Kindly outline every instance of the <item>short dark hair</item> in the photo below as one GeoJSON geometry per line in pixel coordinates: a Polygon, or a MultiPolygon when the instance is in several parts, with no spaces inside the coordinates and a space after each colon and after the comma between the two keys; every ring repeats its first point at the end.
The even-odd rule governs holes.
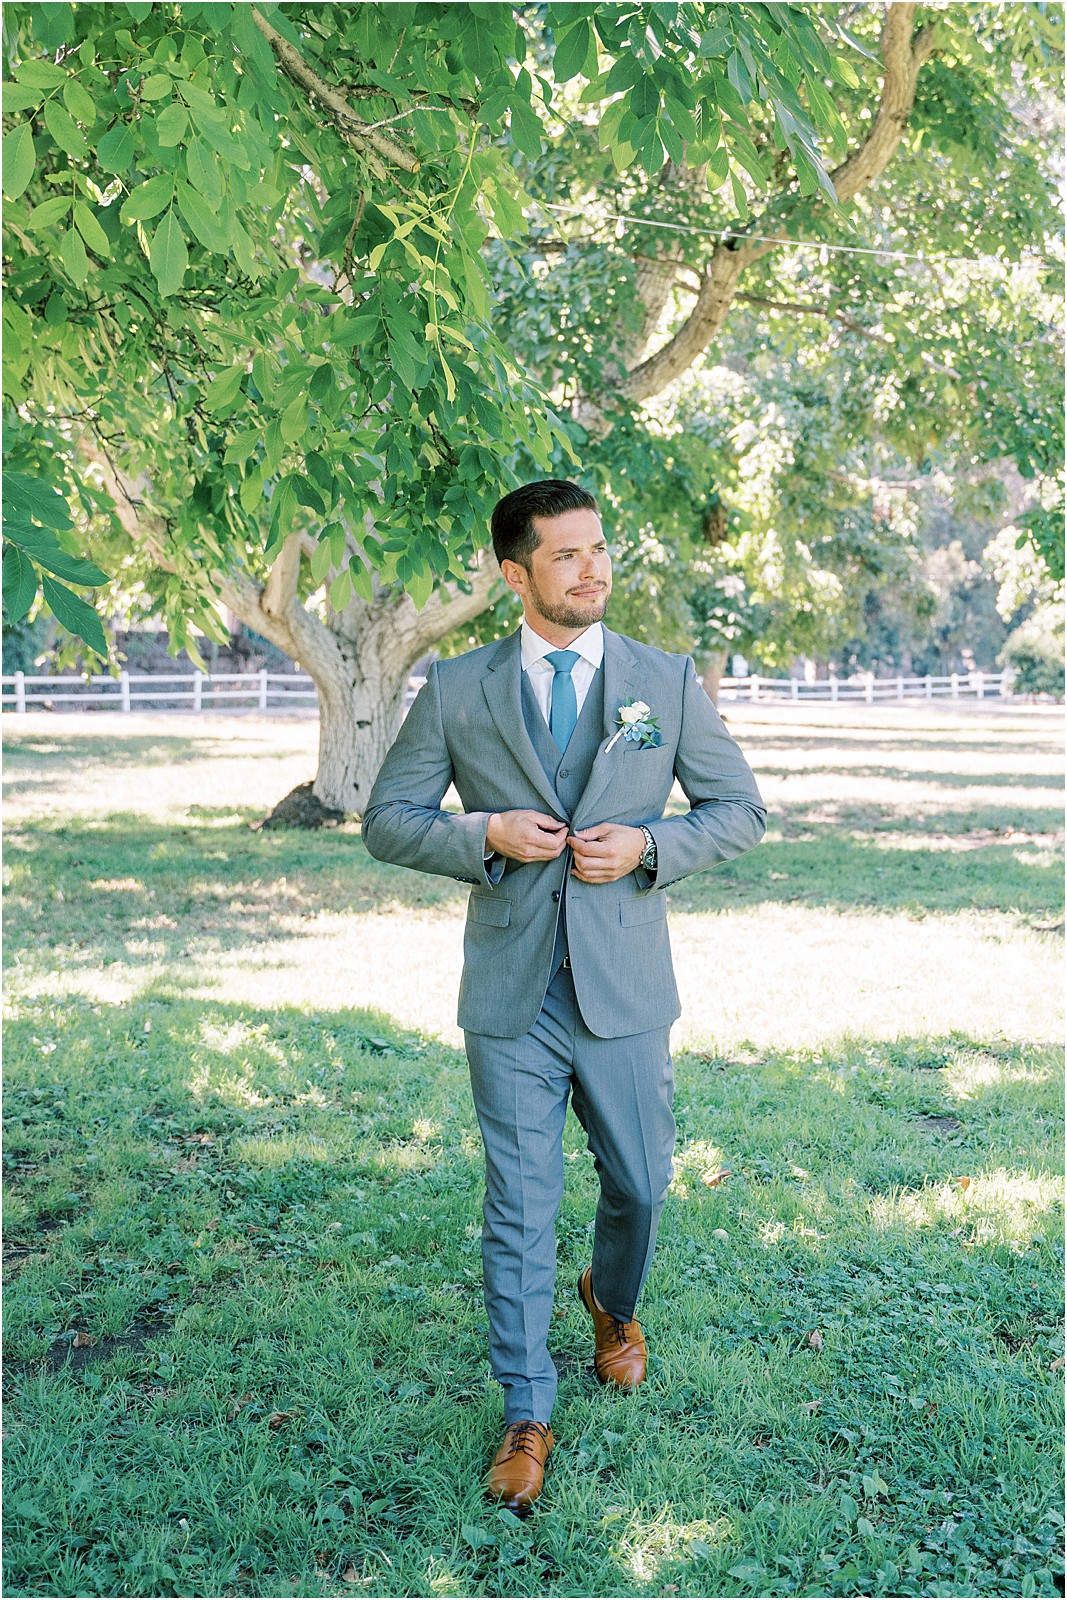
{"type": "Polygon", "coordinates": [[[539,480],[519,487],[501,499],[492,513],[491,527],[494,552],[499,563],[507,558],[529,569],[530,559],[540,540],[532,520],[537,517],[551,518],[575,510],[599,510],[595,496],[576,483],[566,480],[539,480]]]}

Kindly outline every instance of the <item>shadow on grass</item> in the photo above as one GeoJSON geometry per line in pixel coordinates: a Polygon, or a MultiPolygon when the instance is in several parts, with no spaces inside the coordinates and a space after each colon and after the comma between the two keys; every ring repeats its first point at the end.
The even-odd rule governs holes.
{"type": "MultiPolygon", "coordinates": [[[[450,879],[409,872],[369,858],[354,824],[324,833],[255,833],[228,808],[203,807],[196,823],[167,825],[132,814],[10,827],[7,834],[6,959],[61,959],[68,966],[119,960],[134,966],[298,937],[303,923],[322,914],[355,915],[418,908],[458,914],[466,903],[467,887],[450,879]],[[46,945],[38,913],[47,906],[46,945]]],[[[770,824],[804,837],[768,837],[756,851],[670,888],[671,905],[678,911],[711,911],[769,904],[923,914],[974,909],[1007,911],[1029,926],[1049,932],[1062,917],[1062,875],[1052,849],[1009,838],[988,843],[992,830],[1006,826],[1002,814],[975,810],[967,819],[984,825],[976,840],[947,832],[913,834],[910,848],[892,848],[877,835],[902,825],[896,809],[835,810],[828,821],[809,805],[780,809],[770,824]]],[[[1031,824],[1056,826],[1056,815],[1042,813],[1031,824]]]]}
{"type": "Polygon", "coordinates": [[[1002,1592],[982,1566],[1014,1551],[1021,1506],[1004,1503],[1006,1481],[1041,1502],[1026,1528],[1046,1561],[1039,1511],[1056,1498],[1055,1436],[1048,1426],[1059,1301],[1056,1053],[966,1037],[846,1041],[838,1050],[677,1058],[678,1168],[642,1310],[653,1351],[649,1384],[631,1401],[601,1392],[589,1376],[589,1328],[568,1287],[588,1257],[596,1178],[578,1124],[568,1118],[557,1310],[551,1341],[562,1374],[556,1421],[563,1445],[537,1518],[523,1530],[482,1503],[479,1480],[499,1434],[499,1396],[487,1376],[480,1254],[481,1153],[462,1054],[367,1011],[271,1011],[185,1000],[160,985],[124,1008],[84,1003],[33,1007],[7,1025],[9,1239],[23,1250],[7,1292],[9,1491],[24,1511],[8,1525],[9,1593],[332,1594],[351,1565],[377,1594],[429,1593],[434,1572],[466,1594],[646,1594],[671,1581],[685,1594],[784,1594],[763,1574],[743,1582],[729,1568],[776,1548],[765,1502],[797,1517],[785,1547],[809,1593],[827,1551],[860,1564],[833,1592],[867,1594],[877,1587],[854,1516],[826,1521],[843,1492],[863,1504],[862,1474],[879,1474],[893,1492],[876,1510],[884,1548],[899,1564],[948,1490],[992,1540],[963,1539],[948,1556],[976,1564],[970,1593],[1002,1592]],[[984,1468],[972,1457],[976,1424],[993,1455],[984,1468]]]}

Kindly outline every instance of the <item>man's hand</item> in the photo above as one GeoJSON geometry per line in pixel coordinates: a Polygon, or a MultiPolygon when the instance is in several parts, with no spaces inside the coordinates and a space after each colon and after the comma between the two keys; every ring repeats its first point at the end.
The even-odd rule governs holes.
{"type": "Polygon", "coordinates": [[[529,810],[512,810],[491,815],[486,832],[486,848],[523,863],[556,859],[567,845],[567,824],[548,815],[529,810]]]}
{"type": "Polygon", "coordinates": [[[646,848],[646,840],[642,830],[628,825],[602,824],[588,828],[568,837],[566,841],[571,847],[574,855],[574,875],[582,882],[598,884],[617,881],[636,869],[646,848]]]}

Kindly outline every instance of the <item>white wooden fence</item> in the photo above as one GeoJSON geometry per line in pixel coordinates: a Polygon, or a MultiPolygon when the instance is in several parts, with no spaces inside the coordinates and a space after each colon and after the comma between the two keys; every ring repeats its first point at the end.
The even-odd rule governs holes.
{"type": "Polygon", "coordinates": [[[293,673],[270,673],[265,670],[253,673],[206,674],[199,672],[176,674],[139,674],[123,671],[116,677],[101,674],[84,679],[75,675],[31,675],[20,672],[2,678],[2,706],[21,713],[44,702],[69,709],[85,704],[128,712],[162,701],[161,710],[175,709],[175,704],[197,711],[242,701],[263,712],[285,706],[314,705],[318,697],[311,677],[293,673]]]}
{"type": "Polygon", "coordinates": [[[977,672],[939,676],[877,678],[870,673],[847,678],[831,677],[819,680],[773,679],[753,674],[745,678],[722,678],[719,693],[722,698],[773,703],[804,701],[859,701],[867,703],[944,698],[954,701],[965,699],[1003,698],[1010,695],[1012,676],[1009,672],[987,673],[977,672]]]}
{"type": "MultiPolygon", "coordinates": [[[[20,672],[2,678],[2,707],[20,713],[41,705],[72,707],[91,705],[128,712],[156,703],[160,710],[183,708],[199,711],[239,702],[262,711],[317,704],[315,685],[307,674],[259,672],[253,673],[132,674],[122,670],[118,676],[31,675],[20,672]]],[[[846,679],[832,678],[814,681],[767,678],[754,674],[744,678],[722,678],[720,698],[778,704],[802,701],[883,703],[887,701],[1002,698],[1010,694],[1011,674],[974,673],[943,676],[876,678],[870,674],[846,679]]],[[[406,705],[424,680],[414,678],[409,682],[406,705]]]]}

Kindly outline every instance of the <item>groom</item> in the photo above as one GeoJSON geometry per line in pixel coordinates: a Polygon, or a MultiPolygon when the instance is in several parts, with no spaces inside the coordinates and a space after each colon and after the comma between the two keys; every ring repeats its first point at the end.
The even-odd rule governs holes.
{"type": "Polygon", "coordinates": [[[459,1009],[486,1162],[482,1247],[492,1366],[505,1394],[505,1433],[489,1474],[486,1494],[523,1515],[541,1492],[558,1374],[546,1349],[555,1283],[555,1220],[563,1189],[562,1137],[568,1096],[588,1138],[600,1184],[591,1263],[579,1277],[578,1293],[594,1324],[594,1369],[600,1381],[627,1390],[644,1380],[647,1348],[634,1310],[649,1267],[670,1176],[675,1133],[669,1030],[680,1011],[668,940],[665,887],[756,846],[765,830],[765,812],[753,774],[696,678],[692,662],[615,633],[601,625],[611,588],[611,563],[594,496],[572,482],[549,480],[524,485],[499,501],[492,518],[493,546],[505,580],[523,603],[522,627],[503,640],[434,665],[382,767],[363,820],[363,839],[371,856],[470,883],[459,1009]],[[687,814],[662,817],[675,779],[690,803],[687,814]],[[439,809],[453,782],[464,812],[439,809]]]}

